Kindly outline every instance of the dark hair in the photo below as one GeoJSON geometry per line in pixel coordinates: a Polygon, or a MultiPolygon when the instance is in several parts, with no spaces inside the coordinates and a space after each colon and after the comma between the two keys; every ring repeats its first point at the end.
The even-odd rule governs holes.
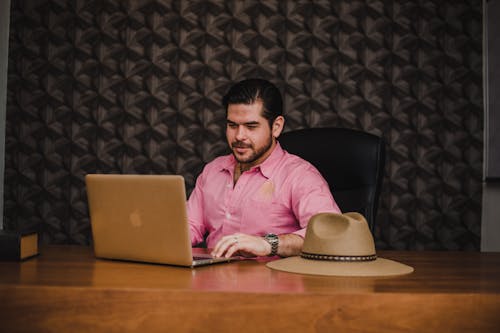
{"type": "Polygon", "coordinates": [[[247,79],[242,81],[241,81],[232,86],[222,100],[223,105],[227,111],[228,105],[233,104],[252,104],[258,100],[263,101],[263,109],[262,116],[267,119],[271,127],[276,117],[283,115],[283,104],[281,94],[277,87],[269,81],[262,79],[247,79]]]}

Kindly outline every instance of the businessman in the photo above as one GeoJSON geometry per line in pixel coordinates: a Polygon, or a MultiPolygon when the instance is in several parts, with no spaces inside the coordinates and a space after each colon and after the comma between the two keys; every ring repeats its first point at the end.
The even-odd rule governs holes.
{"type": "Polygon", "coordinates": [[[226,138],[232,154],[219,157],[206,165],[197,179],[195,187],[188,200],[188,215],[190,224],[191,240],[193,246],[205,240],[213,255],[218,257],[238,255],[250,257],[279,255],[285,257],[299,254],[302,248],[307,224],[311,216],[320,212],[341,213],[326,182],[317,169],[308,162],[295,155],[290,154],[281,148],[278,139],[284,127],[283,104],[280,92],[271,82],[261,79],[246,79],[231,87],[223,99],[223,105],[226,110],[226,138]]]}

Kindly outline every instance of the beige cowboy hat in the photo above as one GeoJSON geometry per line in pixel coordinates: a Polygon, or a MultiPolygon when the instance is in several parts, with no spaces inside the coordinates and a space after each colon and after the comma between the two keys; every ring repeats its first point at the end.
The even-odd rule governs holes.
{"type": "Polygon", "coordinates": [[[391,260],[377,257],[373,237],[365,219],[360,213],[346,213],[342,214],[328,213],[319,213],[310,218],[301,255],[278,260],[267,263],[268,267],[277,270],[295,273],[305,274],[335,276],[391,276],[408,274],[414,271],[413,267],[391,260]]]}

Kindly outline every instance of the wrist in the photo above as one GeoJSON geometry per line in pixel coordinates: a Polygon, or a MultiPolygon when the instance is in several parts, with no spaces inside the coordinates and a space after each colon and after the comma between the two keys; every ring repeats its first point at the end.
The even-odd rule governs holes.
{"type": "Polygon", "coordinates": [[[268,243],[270,247],[270,252],[269,250],[268,256],[273,256],[277,255],[278,251],[279,243],[279,239],[277,235],[270,233],[262,237],[268,243]]]}

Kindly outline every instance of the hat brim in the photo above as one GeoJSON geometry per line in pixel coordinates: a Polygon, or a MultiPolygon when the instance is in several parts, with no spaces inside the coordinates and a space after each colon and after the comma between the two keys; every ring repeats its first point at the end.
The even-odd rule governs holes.
{"type": "Polygon", "coordinates": [[[332,276],[342,276],[377,277],[395,276],[409,274],[415,270],[412,267],[389,259],[377,258],[376,260],[367,262],[338,262],[315,260],[306,259],[296,256],[273,261],[266,264],[269,268],[281,271],[302,274],[332,276]]]}

